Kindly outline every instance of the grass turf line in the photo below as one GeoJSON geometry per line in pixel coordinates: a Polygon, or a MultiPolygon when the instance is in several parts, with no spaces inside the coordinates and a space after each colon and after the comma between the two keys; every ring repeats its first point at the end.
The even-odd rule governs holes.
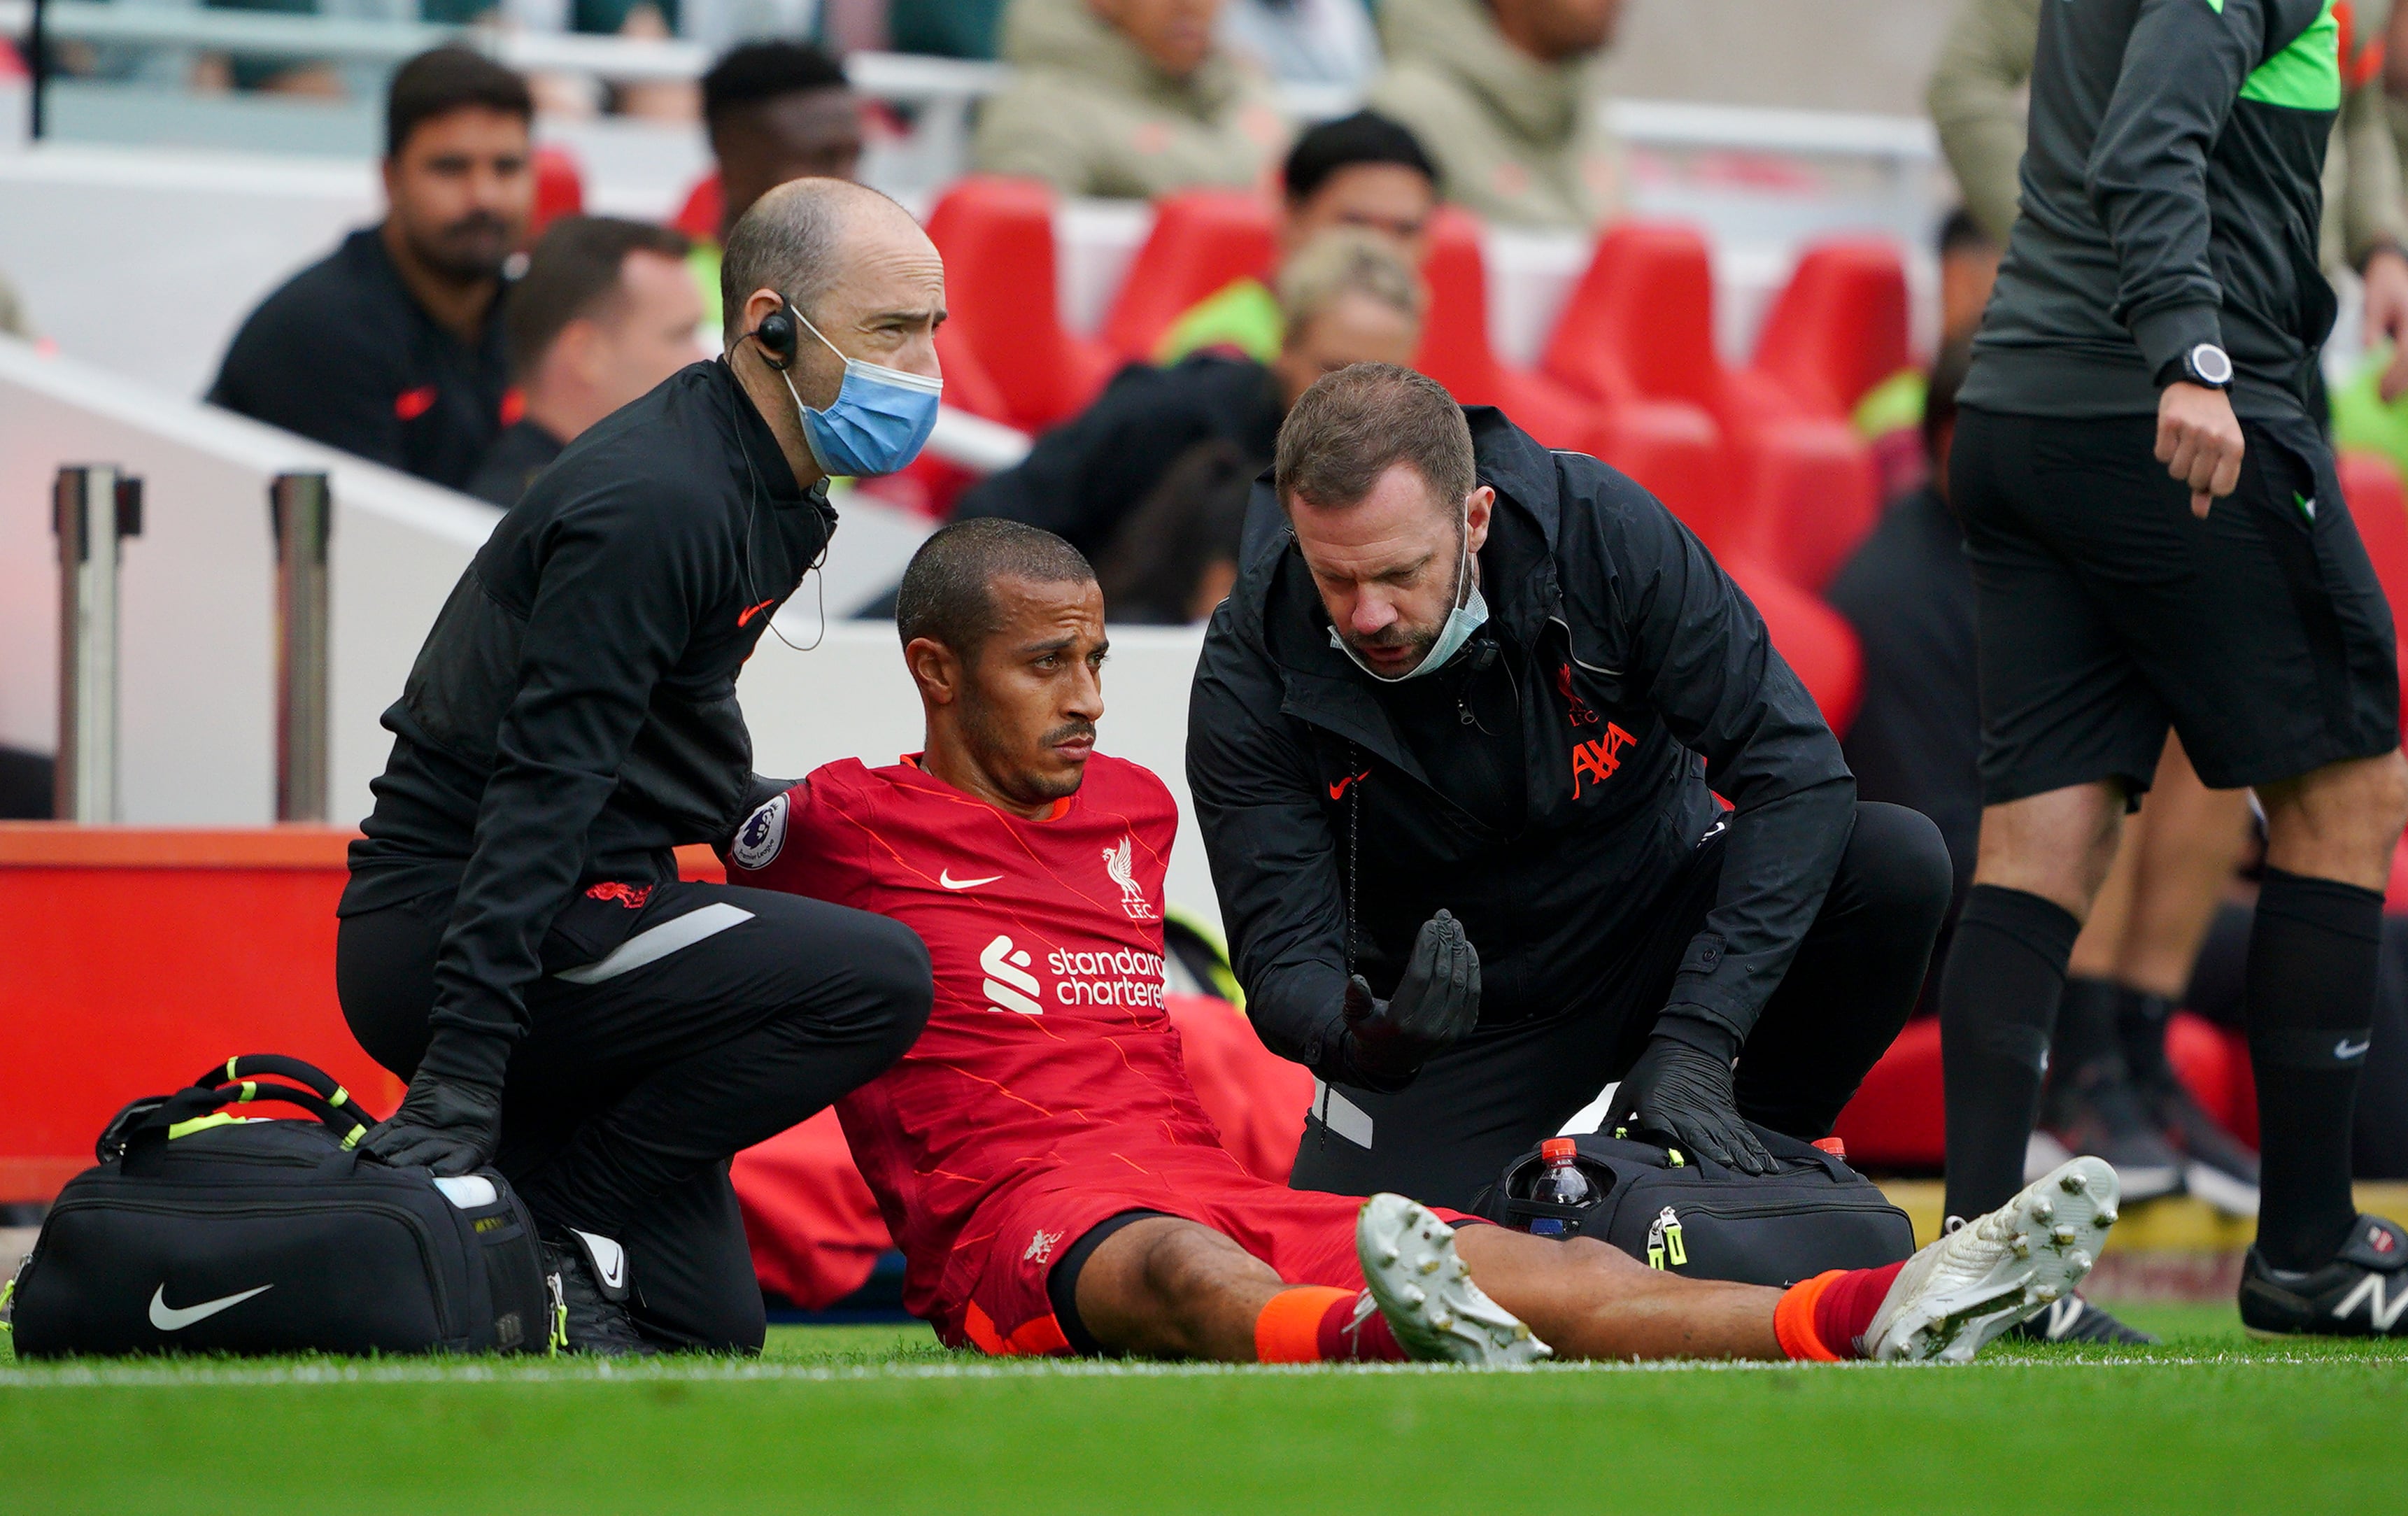
{"type": "Polygon", "coordinates": [[[633,1370],[387,1362],[417,1380],[359,1382],[253,1382],[349,1367],[320,1360],[0,1369],[0,1486],[16,1510],[122,1512],[129,1501],[187,1497],[197,1471],[238,1480],[245,1501],[340,1498],[346,1507],[379,1510],[411,1501],[447,1511],[976,1509],[982,1511],[1143,1509],[1165,1511],[1460,1510],[1469,1491],[1666,1511],[2028,1510],[2044,1487],[2061,1503],[2127,1511],[2367,1507],[2391,1496],[2408,1463],[2408,1343],[2248,1342],[2227,1307],[2152,1307],[2123,1314],[2169,1337],[2146,1351],[2000,1344],[1971,1369],[1776,1366],[1732,1371],[1544,1369],[1524,1374],[1326,1369],[1099,1372],[1096,1365],[995,1364],[945,1352],[923,1326],[776,1329],[759,1364],[682,1359],[633,1370]]]}

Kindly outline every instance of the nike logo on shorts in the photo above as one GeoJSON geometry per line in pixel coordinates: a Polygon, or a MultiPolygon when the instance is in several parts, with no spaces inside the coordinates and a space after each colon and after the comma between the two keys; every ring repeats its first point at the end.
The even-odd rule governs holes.
{"type": "Polygon", "coordinates": [[[2354,1041],[2344,1037],[2337,1042],[2333,1051],[2335,1059],[2343,1063],[2356,1060],[2367,1053],[2371,1047],[2371,1038],[2354,1041]]]}
{"type": "Polygon", "coordinates": [[[957,880],[952,878],[949,869],[940,870],[939,881],[942,886],[950,890],[967,890],[1000,880],[1000,875],[957,880]]]}
{"type": "Polygon", "coordinates": [[[179,1331],[273,1288],[271,1283],[184,1308],[171,1308],[164,1300],[164,1281],[155,1291],[149,1307],[149,1320],[153,1326],[163,1332],[179,1331]]]}

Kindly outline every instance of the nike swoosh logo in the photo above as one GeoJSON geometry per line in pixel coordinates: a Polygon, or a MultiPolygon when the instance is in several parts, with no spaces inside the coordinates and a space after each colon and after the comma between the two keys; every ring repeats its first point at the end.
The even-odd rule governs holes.
{"type": "Polygon", "coordinates": [[[777,604],[776,600],[772,598],[762,602],[740,612],[738,618],[738,628],[746,627],[752,620],[762,611],[777,604]]]}
{"type": "Polygon", "coordinates": [[[2334,1051],[2335,1059],[2344,1062],[2354,1060],[2365,1054],[2371,1047],[2371,1038],[2354,1043],[2344,1037],[2337,1042],[2334,1051]]]}
{"type": "Polygon", "coordinates": [[[1360,780],[1368,779],[1370,771],[1367,770],[1358,774],[1348,776],[1329,786],[1329,795],[1332,800],[1341,799],[1348,786],[1360,780]]]}
{"type": "Polygon", "coordinates": [[[163,1282],[157,1289],[149,1306],[149,1320],[154,1327],[163,1332],[174,1332],[183,1329],[273,1288],[272,1283],[185,1308],[171,1308],[165,1302],[163,1282]]]}
{"type": "Polygon", "coordinates": [[[957,880],[952,878],[948,869],[940,871],[940,883],[946,888],[952,890],[964,890],[996,881],[1003,877],[999,875],[982,878],[957,880]]]}

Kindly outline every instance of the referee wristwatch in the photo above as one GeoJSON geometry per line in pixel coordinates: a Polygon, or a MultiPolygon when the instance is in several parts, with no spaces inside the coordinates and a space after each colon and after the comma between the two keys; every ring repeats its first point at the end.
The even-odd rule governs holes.
{"type": "Polygon", "coordinates": [[[2233,378],[2234,368],[2229,354],[2219,346],[2212,342],[2200,342],[2188,349],[2170,367],[2175,371],[2161,382],[2178,381],[2218,390],[2228,389],[2233,378]]]}

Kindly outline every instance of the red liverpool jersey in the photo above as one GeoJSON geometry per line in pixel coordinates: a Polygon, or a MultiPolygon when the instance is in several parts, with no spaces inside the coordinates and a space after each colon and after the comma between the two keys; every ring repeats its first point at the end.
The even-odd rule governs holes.
{"type": "Polygon", "coordinates": [[[1082,789],[1041,821],[1011,816],[922,771],[911,760],[873,770],[852,759],[825,765],[752,816],[733,847],[730,882],[797,893],[892,917],[915,929],[930,949],[936,994],[927,1029],[899,1063],[838,1105],[848,1140],[895,1238],[907,1255],[906,1307],[925,1317],[967,1296],[981,1255],[953,1247],[974,1210],[1001,1193],[1066,1173],[1109,1175],[1115,1183],[1168,1170],[1244,1176],[1195,1097],[1164,1003],[1163,880],[1176,825],[1175,800],[1144,767],[1098,753],[1088,759],[1082,789]]]}

